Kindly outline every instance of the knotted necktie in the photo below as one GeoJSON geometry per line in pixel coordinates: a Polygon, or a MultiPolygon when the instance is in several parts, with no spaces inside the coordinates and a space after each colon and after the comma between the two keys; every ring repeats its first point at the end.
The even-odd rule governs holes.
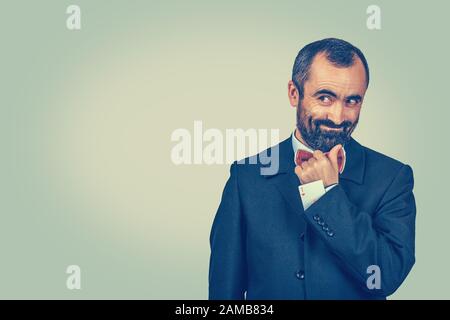
{"type": "MultiPolygon", "coordinates": [[[[313,155],[312,153],[308,151],[299,149],[296,153],[295,161],[297,165],[301,165],[302,162],[307,161],[314,156],[313,155]]],[[[342,173],[344,164],[345,162],[345,156],[342,148],[341,148],[338,153],[337,157],[338,163],[339,173],[342,173]]],[[[327,157],[329,152],[325,153],[327,157]]]]}

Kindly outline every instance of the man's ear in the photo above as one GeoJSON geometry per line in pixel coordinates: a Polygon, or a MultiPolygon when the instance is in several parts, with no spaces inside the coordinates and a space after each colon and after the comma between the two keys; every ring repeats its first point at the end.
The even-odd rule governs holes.
{"type": "Polygon", "coordinates": [[[291,106],[296,108],[298,106],[299,100],[299,93],[293,81],[291,79],[288,83],[288,96],[291,106]]]}

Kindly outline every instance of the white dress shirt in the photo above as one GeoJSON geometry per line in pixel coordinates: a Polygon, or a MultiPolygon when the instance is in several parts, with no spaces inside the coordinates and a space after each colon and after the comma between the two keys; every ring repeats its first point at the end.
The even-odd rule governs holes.
{"type": "MultiPolygon", "coordinates": [[[[327,192],[337,185],[337,184],[332,185],[325,188],[322,180],[319,180],[298,186],[301,199],[303,204],[304,210],[306,210],[315,202],[327,192]]],[[[313,153],[314,151],[305,145],[296,138],[295,134],[296,130],[295,129],[292,135],[292,144],[294,152],[294,163],[295,161],[295,157],[297,150],[304,150],[313,153]]],[[[342,171],[343,172],[345,168],[346,159],[345,154],[345,150],[343,147],[344,159],[342,171]]]]}

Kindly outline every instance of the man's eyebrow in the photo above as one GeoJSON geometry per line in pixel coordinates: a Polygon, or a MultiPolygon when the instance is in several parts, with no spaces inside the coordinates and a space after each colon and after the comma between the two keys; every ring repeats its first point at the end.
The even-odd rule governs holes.
{"type": "Polygon", "coordinates": [[[354,99],[359,101],[362,100],[362,96],[358,94],[355,94],[353,95],[348,96],[347,95],[346,100],[349,100],[354,99]]]}
{"type": "Polygon", "coordinates": [[[336,98],[337,96],[337,94],[330,90],[326,89],[322,89],[314,93],[314,97],[318,96],[322,94],[326,94],[336,98]]]}

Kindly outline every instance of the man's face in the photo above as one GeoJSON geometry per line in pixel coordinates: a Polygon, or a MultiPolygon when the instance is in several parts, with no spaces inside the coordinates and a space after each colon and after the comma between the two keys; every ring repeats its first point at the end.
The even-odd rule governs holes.
{"type": "Polygon", "coordinates": [[[360,59],[356,57],[353,65],[349,67],[337,67],[327,60],[325,54],[318,54],[314,59],[311,65],[308,79],[304,85],[304,98],[298,103],[297,110],[297,127],[300,133],[301,137],[312,149],[327,152],[334,146],[338,144],[344,145],[349,139],[358,122],[360,112],[366,89],[366,80],[364,67],[360,59]]]}

